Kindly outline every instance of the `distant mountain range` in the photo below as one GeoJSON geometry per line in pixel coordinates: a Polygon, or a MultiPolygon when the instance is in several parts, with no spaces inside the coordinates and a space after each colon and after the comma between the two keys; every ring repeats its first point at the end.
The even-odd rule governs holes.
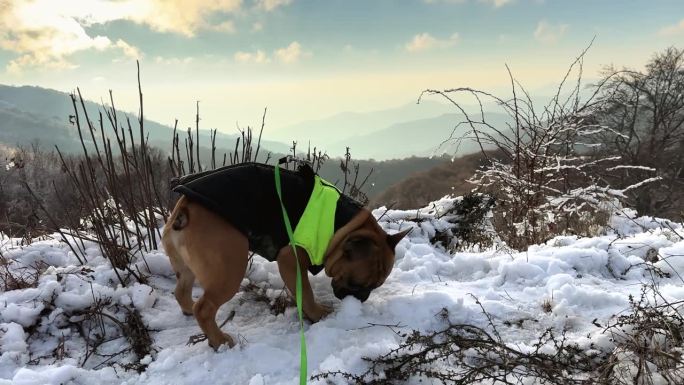
{"type": "MultiPolygon", "coordinates": [[[[81,148],[76,128],[69,123],[69,116],[74,114],[73,107],[69,94],[45,88],[29,86],[16,87],[0,85],[0,141],[10,146],[19,145],[26,145],[37,140],[42,144],[50,146],[56,145],[66,152],[78,152],[81,148]]],[[[144,123],[145,130],[149,135],[150,144],[165,150],[171,150],[172,134],[173,128],[145,118],[144,123]]],[[[222,149],[233,149],[237,135],[230,135],[218,132],[216,136],[216,147],[222,149]]],[[[289,146],[279,142],[262,140],[262,146],[268,151],[279,153],[284,153],[289,150],[289,146]]],[[[91,120],[97,125],[97,112],[103,110],[100,104],[85,100],[85,105],[91,120]]],[[[119,120],[124,123],[126,114],[132,121],[134,136],[137,135],[137,113],[120,113],[119,120]]],[[[200,142],[204,146],[210,146],[210,130],[200,130],[200,142]]],[[[185,127],[179,128],[182,135],[185,131],[185,127]]],[[[106,128],[110,125],[104,116],[106,128]]]]}
{"type": "MultiPolygon", "coordinates": [[[[382,160],[399,159],[414,156],[428,156],[446,154],[460,156],[480,150],[473,142],[464,141],[459,147],[454,146],[455,141],[442,144],[451,135],[456,139],[469,130],[464,125],[455,130],[456,124],[464,119],[453,106],[425,99],[420,104],[412,103],[390,109],[360,113],[344,112],[325,119],[304,122],[269,133],[269,139],[262,139],[262,148],[276,154],[289,153],[292,140],[298,141],[298,149],[305,151],[309,143],[335,157],[342,156],[348,146],[354,158],[382,160]]],[[[49,146],[56,145],[66,152],[80,151],[80,145],[75,127],[69,123],[69,116],[73,114],[73,106],[68,94],[53,90],[30,86],[15,87],[0,85],[0,141],[8,145],[25,144],[37,140],[49,146]]],[[[144,123],[151,144],[163,149],[171,149],[171,127],[146,119],[144,123]]],[[[219,154],[233,149],[237,135],[218,132],[216,136],[216,144],[219,154]]],[[[97,112],[103,108],[100,104],[86,100],[85,104],[92,120],[97,121],[97,112]]],[[[494,125],[503,125],[508,118],[503,114],[487,113],[487,120],[494,125]]],[[[208,148],[210,141],[210,130],[200,130],[200,143],[208,148]]],[[[127,113],[120,116],[120,121],[124,121],[123,115],[127,115],[133,120],[137,119],[137,113],[127,113]]],[[[186,126],[182,126],[181,133],[185,133],[186,126]]]]}
{"type": "MultiPolygon", "coordinates": [[[[454,146],[455,142],[442,143],[450,137],[459,138],[470,129],[463,125],[454,130],[457,123],[464,120],[462,114],[458,113],[454,106],[424,99],[420,104],[412,103],[391,109],[362,113],[345,112],[324,119],[299,123],[276,131],[270,137],[285,141],[294,140],[304,144],[311,143],[335,156],[344,154],[348,146],[354,158],[380,160],[399,159],[411,156],[431,156],[445,154],[460,156],[478,151],[479,147],[472,141],[465,141],[458,147],[454,146]]],[[[487,121],[495,126],[504,124],[508,120],[505,114],[487,113],[487,121]]]]}
{"type": "Polygon", "coordinates": [[[317,144],[326,145],[342,138],[362,135],[382,129],[397,123],[433,117],[453,111],[448,105],[432,101],[424,101],[419,104],[414,102],[390,109],[366,112],[342,112],[324,119],[305,121],[278,130],[272,133],[274,139],[288,142],[294,140],[304,143],[310,141],[317,144]]]}
{"type": "MultiPolygon", "coordinates": [[[[454,128],[463,117],[453,112],[453,107],[433,101],[426,101],[419,104],[412,103],[392,109],[362,113],[341,113],[326,119],[306,122],[277,131],[267,140],[262,140],[259,160],[263,161],[267,152],[272,152],[271,160],[290,152],[290,142],[297,139],[299,151],[306,151],[309,142],[335,158],[342,156],[346,147],[350,147],[353,159],[360,160],[363,176],[371,167],[374,171],[365,189],[372,196],[381,193],[389,186],[401,180],[411,173],[421,172],[449,159],[439,155],[445,153],[458,156],[479,151],[473,142],[464,142],[458,149],[452,145],[438,146],[452,134],[457,138],[467,131],[466,127],[454,128]]],[[[8,146],[25,145],[38,141],[43,147],[48,149],[56,145],[64,152],[81,153],[81,146],[76,129],[69,121],[69,116],[73,114],[73,107],[69,94],[53,90],[29,86],[16,87],[0,85],[0,142],[8,146]]],[[[172,127],[145,119],[144,125],[151,144],[165,151],[171,150],[172,127]]],[[[236,136],[218,132],[216,138],[217,156],[222,160],[223,153],[234,150],[236,136]]],[[[325,164],[321,172],[324,177],[333,182],[340,178],[339,161],[333,159],[325,164]]],[[[97,125],[98,111],[104,110],[100,104],[86,100],[85,105],[91,119],[97,125]]],[[[209,154],[210,130],[200,130],[200,141],[203,154],[209,154]]],[[[124,122],[127,115],[132,121],[134,135],[138,137],[137,122],[137,113],[120,113],[119,121],[124,122]]],[[[498,114],[488,114],[488,120],[494,124],[504,124],[505,116],[498,114]]],[[[185,125],[181,131],[181,147],[185,134],[185,125]]]]}
{"type": "MultiPolygon", "coordinates": [[[[464,118],[462,114],[450,113],[434,117],[393,124],[383,129],[363,135],[359,135],[331,144],[329,148],[334,152],[342,150],[347,146],[352,149],[352,154],[364,158],[384,159],[401,158],[407,153],[417,156],[429,156],[447,154],[461,156],[478,152],[480,148],[476,142],[470,139],[458,140],[471,130],[470,126],[464,124],[458,125],[464,118]]],[[[508,120],[506,115],[493,113],[487,115],[488,123],[496,126],[504,123],[508,120]]]]}

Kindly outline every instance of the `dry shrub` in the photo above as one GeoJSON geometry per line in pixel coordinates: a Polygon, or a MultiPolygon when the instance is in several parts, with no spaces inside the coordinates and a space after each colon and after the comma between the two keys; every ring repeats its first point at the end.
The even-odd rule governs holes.
{"type": "Polygon", "coordinates": [[[49,233],[55,230],[45,213],[40,208],[40,204],[46,207],[50,214],[61,226],[76,225],[81,214],[80,204],[76,198],[76,193],[70,187],[67,175],[61,167],[59,157],[56,151],[47,151],[38,142],[34,142],[29,146],[25,147],[21,146],[13,149],[0,146],[0,231],[17,238],[22,238],[27,245],[34,238],[49,233]],[[24,187],[24,183],[30,183],[33,189],[41,198],[39,204],[24,187]]]}
{"type": "Polygon", "coordinates": [[[580,234],[584,231],[593,231],[604,224],[609,215],[629,193],[651,182],[659,181],[659,177],[644,176],[630,181],[617,180],[610,184],[603,176],[615,171],[644,170],[641,166],[628,163],[623,165],[621,155],[606,154],[595,156],[605,144],[600,139],[601,134],[613,133],[613,128],[600,123],[593,115],[596,105],[606,101],[595,97],[612,78],[607,76],[586,99],[582,97],[583,60],[588,47],[571,65],[559,85],[556,93],[546,105],[536,106],[526,89],[517,82],[509,70],[512,98],[502,98],[486,92],[466,87],[443,90],[425,90],[422,95],[439,95],[454,105],[462,113],[464,120],[455,127],[464,126],[469,130],[455,141],[475,140],[488,162],[485,168],[477,171],[471,181],[476,185],[476,191],[491,194],[497,201],[494,220],[494,225],[501,239],[514,249],[523,250],[530,245],[541,243],[554,235],[565,234],[580,234]],[[485,101],[494,103],[509,119],[509,123],[495,126],[489,123],[483,105],[485,101]],[[479,113],[468,113],[454,97],[459,95],[470,96],[479,106],[479,113]],[[497,159],[486,155],[492,147],[500,155],[497,159]]]}
{"type": "Polygon", "coordinates": [[[0,288],[5,292],[13,290],[19,290],[37,287],[39,279],[42,273],[47,269],[48,265],[43,262],[36,262],[29,266],[17,267],[11,267],[15,262],[7,259],[0,252],[0,288]]]}

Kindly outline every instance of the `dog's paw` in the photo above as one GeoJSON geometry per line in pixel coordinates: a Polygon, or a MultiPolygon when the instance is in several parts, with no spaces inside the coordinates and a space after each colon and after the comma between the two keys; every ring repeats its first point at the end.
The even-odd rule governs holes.
{"type": "Polygon", "coordinates": [[[226,344],[229,348],[233,348],[235,345],[233,338],[229,335],[225,333],[222,333],[222,337],[218,338],[214,341],[209,340],[209,344],[214,350],[218,350],[218,348],[222,345],[226,344]]]}
{"type": "Polygon", "coordinates": [[[306,316],[309,320],[313,322],[317,322],[321,319],[330,314],[333,310],[331,306],[323,305],[319,304],[315,304],[309,309],[305,309],[304,312],[306,316]]]}

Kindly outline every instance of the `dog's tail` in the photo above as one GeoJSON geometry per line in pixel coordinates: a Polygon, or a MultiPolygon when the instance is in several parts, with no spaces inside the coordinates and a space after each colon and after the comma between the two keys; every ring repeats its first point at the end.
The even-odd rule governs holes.
{"type": "Polygon", "coordinates": [[[189,220],[188,211],[186,207],[182,207],[179,211],[173,221],[172,226],[173,230],[177,231],[182,229],[186,227],[188,223],[189,220]]]}
{"type": "Polygon", "coordinates": [[[172,223],[171,228],[176,231],[181,230],[187,226],[189,222],[189,212],[187,206],[186,198],[184,196],[179,199],[174,209],[172,216],[169,220],[172,223]]]}

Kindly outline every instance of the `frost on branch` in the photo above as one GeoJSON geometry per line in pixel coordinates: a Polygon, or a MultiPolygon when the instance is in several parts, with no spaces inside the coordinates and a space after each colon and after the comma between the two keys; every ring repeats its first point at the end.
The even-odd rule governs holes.
{"type": "Polygon", "coordinates": [[[497,206],[493,223],[500,236],[512,248],[523,249],[532,244],[542,242],[557,234],[594,235],[606,222],[610,213],[619,210],[627,192],[659,179],[648,167],[625,164],[621,156],[607,152],[601,138],[607,135],[622,135],[609,126],[598,122],[593,113],[602,100],[596,97],[610,78],[595,86],[586,97],[582,83],[582,74],[585,51],[572,63],[551,100],[539,108],[525,88],[517,82],[507,67],[511,83],[512,98],[504,99],[486,92],[466,87],[442,90],[425,90],[422,95],[439,95],[454,105],[464,117],[455,127],[466,127],[467,131],[460,137],[451,136],[444,142],[472,140],[478,144],[488,163],[469,180],[476,186],[475,191],[490,194],[496,198],[497,206]],[[641,173],[652,174],[632,182],[629,186],[620,186],[620,180],[607,181],[606,176],[619,171],[637,170],[641,173]],[[488,122],[483,104],[493,102],[508,118],[504,125],[495,125],[488,122]],[[458,99],[471,96],[480,108],[476,114],[466,111],[458,99]]]}

